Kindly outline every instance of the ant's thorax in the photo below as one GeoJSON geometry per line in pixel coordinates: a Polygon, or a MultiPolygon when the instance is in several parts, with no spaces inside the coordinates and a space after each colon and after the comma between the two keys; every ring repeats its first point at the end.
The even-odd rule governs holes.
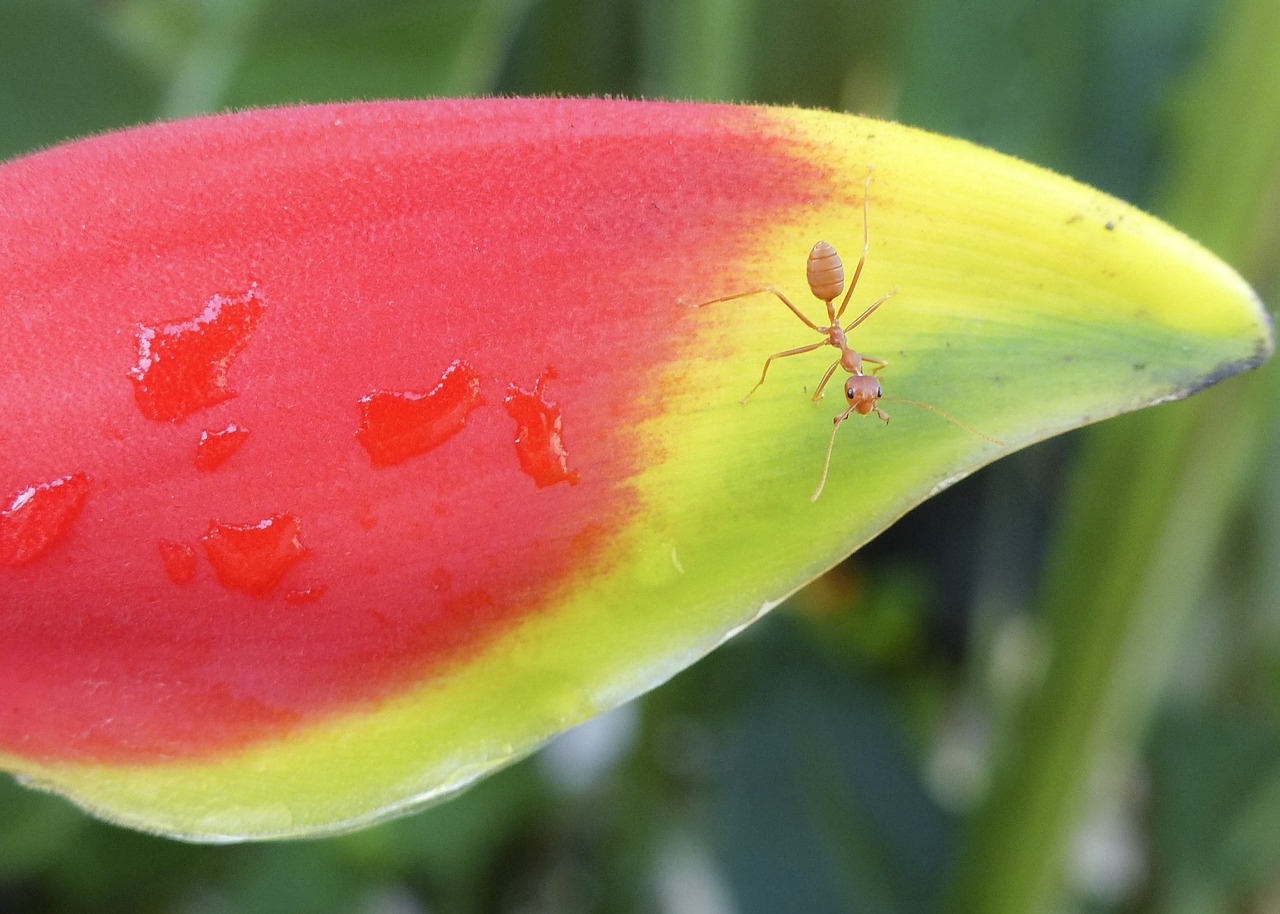
{"type": "Polygon", "coordinates": [[[849,346],[846,334],[838,322],[833,322],[826,330],[830,344],[839,350],[841,354],[840,363],[844,370],[853,374],[863,374],[863,361],[860,353],[849,346]]]}

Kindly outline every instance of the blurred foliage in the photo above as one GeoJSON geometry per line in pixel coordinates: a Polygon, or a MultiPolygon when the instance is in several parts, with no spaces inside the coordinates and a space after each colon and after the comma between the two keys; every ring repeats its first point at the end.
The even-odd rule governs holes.
{"type": "MultiPolygon", "coordinates": [[[[781,610],[641,702],[569,733],[544,752],[433,810],[342,838],[255,846],[195,847],[127,832],[93,821],[63,802],[0,780],[0,912],[551,912],[996,911],[1003,894],[1035,911],[1280,911],[1280,480],[1275,368],[1177,408],[1164,408],[1018,454],[932,500],[781,610]],[[1083,690],[1051,688],[1069,656],[1089,657],[1083,690]]],[[[227,107],[347,98],[503,93],[587,93],[799,103],[890,116],[1022,155],[1160,211],[1231,259],[1268,295],[1280,280],[1280,8],[1271,0],[49,0],[0,0],[0,155],[115,126],[227,107]]]]}

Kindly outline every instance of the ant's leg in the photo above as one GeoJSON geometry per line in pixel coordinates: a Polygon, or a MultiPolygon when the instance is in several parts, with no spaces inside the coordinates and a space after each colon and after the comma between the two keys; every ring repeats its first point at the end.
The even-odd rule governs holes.
{"type": "Polygon", "coordinates": [[[869,190],[872,168],[868,167],[864,192],[864,243],[860,258],[850,280],[846,294],[836,315],[837,319],[845,312],[866,260],[869,248],[869,218],[868,214],[869,206],[869,190]]]}
{"type": "Polygon", "coordinates": [[[864,364],[871,363],[874,367],[870,368],[870,373],[874,374],[886,367],[889,363],[887,361],[877,358],[865,355],[861,355],[861,358],[864,364]]]}
{"type": "Polygon", "coordinates": [[[833,418],[833,427],[825,457],[822,473],[819,483],[811,498],[811,502],[816,502],[822,492],[826,482],[836,434],[840,426],[851,414],[856,407],[851,406],[833,418]]]}
{"type": "Polygon", "coordinates": [[[856,327],[868,317],[886,301],[897,293],[898,289],[896,287],[875,301],[862,313],[844,328],[847,333],[856,327]]]}
{"type": "Polygon", "coordinates": [[[764,383],[767,371],[772,361],[776,359],[812,351],[829,344],[827,340],[805,346],[773,354],[766,359],[760,379],[754,387],[739,402],[745,404],[746,400],[764,383]]]}
{"type": "Polygon", "coordinates": [[[826,334],[827,328],[821,327],[809,318],[778,289],[772,286],[764,286],[759,288],[714,299],[701,303],[698,307],[725,302],[763,293],[769,293],[774,295],[800,319],[813,330],[826,334]]]}
{"type": "Polygon", "coordinates": [[[827,369],[818,385],[812,398],[812,402],[817,403],[823,398],[823,390],[835,371],[841,365],[841,360],[838,359],[827,369]]]}

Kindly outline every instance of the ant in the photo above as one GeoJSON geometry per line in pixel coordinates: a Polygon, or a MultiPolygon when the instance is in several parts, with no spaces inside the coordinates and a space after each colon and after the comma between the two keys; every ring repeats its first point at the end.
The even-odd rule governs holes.
{"type": "Polygon", "coordinates": [[[765,293],[774,295],[805,324],[825,338],[813,343],[775,353],[766,359],[759,381],[739,402],[743,404],[764,383],[769,367],[774,360],[813,351],[829,345],[838,350],[841,356],[827,368],[811,398],[815,404],[823,398],[823,391],[838,368],[850,373],[843,385],[847,407],[835,416],[819,483],[810,500],[816,502],[826,483],[836,434],[841,424],[855,412],[861,415],[876,414],[886,425],[890,418],[877,404],[882,399],[918,406],[936,413],[957,426],[995,444],[1004,443],[976,430],[931,404],[899,397],[885,397],[876,374],[888,365],[887,361],[858,352],[848,343],[848,334],[898,292],[896,287],[877,299],[848,324],[842,326],[841,320],[849,304],[866,260],[869,248],[869,192],[872,168],[868,167],[863,199],[864,235],[862,251],[846,292],[843,261],[833,245],[821,240],[814,244],[807,258],[806,277],[812,294],[826,305],[827,326],[820,326],[808,317],[776,287],[768,285],[703,302],[704,306],[765,293]],[[843,292],[844,296],[837,310],[834,302],[843,292]]]}

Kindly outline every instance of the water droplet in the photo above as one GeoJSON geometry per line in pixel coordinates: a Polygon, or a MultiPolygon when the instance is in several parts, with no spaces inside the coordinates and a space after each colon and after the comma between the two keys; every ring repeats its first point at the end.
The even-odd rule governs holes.
{"type": "Polygon", "coordinates": [[[189,582],[194,579],[196,572],[196,553],[193,547],[185,543],[162,539],[157,541],[158,550],[168,576],[173,582],[181,584],[189,582]]]}
{"type": "Polygon", "coordinates": [[[264,300],[256,286],[239,295],[216,294],[209,299],[201,313],[194,318],[155,326],[139,325],[137,337],[139,354],[138,361],[129,373],[135,388],[135,399],[143,414],[152,419],[177,421],[197,410],[215,405],[236,395],[227,387],[226,374],[232,360],[244,347],[265,311],[264,300]]]}
{"type": "Polygon", "coordinates": [[[221,466],[244,442],[249,434],[248,430],[233,423],[218,431],[203,431],[196,450],[195,465],[200,470],[211,471],[221,466]]]}
{"type": "Polygon", "coordinates": [[[480,389],[480,379],[473,367],[458,359],[450,365],[435,388],[427,393],[408,391],[397,392],[377,391],[359,400],[360,424],[356,437],[368,452],[375,466],[388,466],[427,452],[438,446],[463,428],[470,411],[483,404],[480,389]]]}
{"type": "Polygon", "coordinates": [[[545,399],[545,382],[556,377],[554,368],[550,367],[536,380],[533,391],[526,391],[510,384],[504,405],[508,413],[517,423],[515,446],[522,470],[532,478],[540,489],[563,481],[575,486],[579,480],[578,471],[568,468],[568,454],[562,438],[562,416],[558,405],[545,399]]]}
{"type": "Polygon", "coordinates": [[[283,598],[286,603],[297,605],[315,601],[321,598],[327,589],[324,585],[319,585],[308,588],[302,589],[293,589],[289,590],[285,593],[283,598]]]}
{"type": "Polygon", "coordinates": [[[89,489],[89,479],[84,473],[75,473],[47,482],[29,486],[15,496],[8,507],[0,511],[0,566],[15,566],[30,562],[46,552],[66,530],[82,506],[89,489]]]}
{"type": "Polygon", "coordinates": [[[255,524],[236,525],[211,520],[209,531],[200,539],[221,584],[229,588],[238,589],[264,597],[276,586],[291,566],[311,552],[300,541],[300,519],[288,513],[275,515],[255,524]]]}

